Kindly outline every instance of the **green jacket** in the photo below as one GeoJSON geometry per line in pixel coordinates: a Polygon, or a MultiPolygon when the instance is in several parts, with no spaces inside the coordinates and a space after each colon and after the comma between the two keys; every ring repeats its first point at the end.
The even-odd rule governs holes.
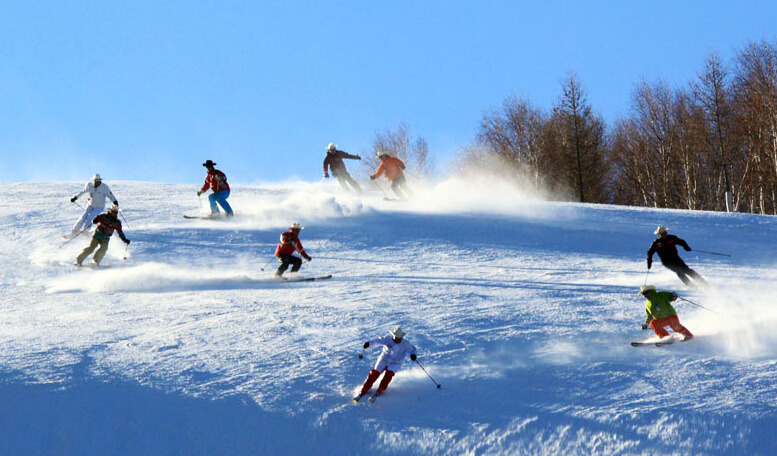
{"type": "Polygon", "coordinates": [[[670,303],[671,302],[677,300],[677,295],[671,292],[653,292],[650,299],[647,299],[646,304],[646,310],[647,316],[646,323],[650,323],[651,320],[677,315],[675,310],[670,303]]]}

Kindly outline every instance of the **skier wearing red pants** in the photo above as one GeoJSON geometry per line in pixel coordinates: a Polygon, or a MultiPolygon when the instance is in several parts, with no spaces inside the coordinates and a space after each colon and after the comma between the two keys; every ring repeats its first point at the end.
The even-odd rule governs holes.
{"type": "Polygon", "coordinates": [[[645,305],[647,316],[646,320],[642,327],[643,331],[649,327],[661,338],[669,336],[665,328],[667,326],[683,336],[681,340],[686,341],[694,337],[692,333],[681,324],[675,310],[670,303],[676,300],[678,296],[674,292],[657,291],[654,285],[646,285],[640,288],[640,292],[647,300],[645,305]]]}
{"type": "Polygon", "coordinates": [[[389,336],[374,339],[364,343],[364,350],[372,345],[383,345],[382,350],[373,368],[369,373],[358,396],[353,399],[357,401],[366,394],[382,373],[385,373],[376,393],[375,396],[382,394],[386,390],[394,375],[399,370],[406,355],[410,353],[410,359],[414,361],[417,359],[416,348],[404,338],[405,332],[398,326],[391,331],[389,336]]]}

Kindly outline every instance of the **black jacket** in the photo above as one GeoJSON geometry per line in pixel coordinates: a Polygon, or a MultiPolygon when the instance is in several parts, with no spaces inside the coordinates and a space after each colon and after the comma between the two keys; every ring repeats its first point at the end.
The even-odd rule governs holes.
{"type": "Polygon", "coordinates": [[[683,260],[678,256],[677,245],[681,246],[687,251],[691,251],[691,249],[685,241],[673,235],[667,235],[662,238],[658,238],[652,243],[650,248],[647,253],[647,258],[648,264],[652,263],[653,254],[657,253],[662,263],[662,264],[679,265],[683,265],[684,264],[683,260]]]}

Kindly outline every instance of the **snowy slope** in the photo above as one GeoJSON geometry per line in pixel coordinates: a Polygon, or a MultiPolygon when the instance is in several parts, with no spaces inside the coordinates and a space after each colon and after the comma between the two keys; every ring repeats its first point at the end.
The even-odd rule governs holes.
{"type": "Polygon", "coordinates": [[[333,183],[235,186],[230,201],[238,215],[231,221],[184,220],[181,216],[207,210],[194,193],[198,186],[109,181],[124,209],[126,234],[132,241],[125,261],[123,244],[114,237],[103,269],[73,268],[71,262],[89,240],[85,236],[64,244],[61,238],[81,212],[69,199],[84,183],[10,184],[0,205],[0,233],[5,267],[0,270],[0,356],[3,454],[679,454],[774,454],[777,449],[777,308],[774,303],[777,220],[773,217],[543,202],[492,181],[486,185],[451,181],[416,190],[420,197],[412,203],[385,202],[377,190],[361,200],[343,195],[333,183]],[[399,323],[419,350],[419,360],[442,389],[408,359],[384,396],[373,405],[348,403],[378,356],[375,348],[359,359],[363,341],[382,335],[399,323]],[[636,290],[647,281],[689,299],[676,305],[682,322],[699,337],[694,341],[669,347],[632,348],[628,342],[645,338],[643,301],[636,290]],[[657,263],[647,276],[644,258],[657,224],[664,224],[697,249],[733,254],[731,258],[693,252],[681,256],[716,287],[706,292],[685,289],[677,278],[657,263]],[[303,275],[335,274],[331,281],[280,284],[269,277],[277,264],[271,257],[279,235],[294,220],[306,226],[301,238],[313,261],[302,266],[303,275]]]}

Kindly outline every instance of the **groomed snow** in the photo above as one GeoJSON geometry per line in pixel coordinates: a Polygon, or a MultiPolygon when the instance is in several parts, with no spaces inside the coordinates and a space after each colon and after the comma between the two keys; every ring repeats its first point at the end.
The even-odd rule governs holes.
{"type": "Polygon", "coordinates": [[[84,182],[7,184],[0,208],[2,251],[0,314],[0,440],[3,454],[202,454],[373,455],[548,454],[765,455],[777,452],[777,308],[774,297],[777,290],[777,218],[762,216],[545,202],[499,182],[471,180],[416,186],[417,200],[407,203],[385,201],[377,188],[362,199],[346,196],[333,182],[234,186],[230,202],[237,214],[233,220],[183,220],[182,215],[206,211],[206,197],[198,203],[197,186],[134,182],[108,182],[121,204],[129,250],[114,236],[103,268],[76,268],[70,265],[89,239],[85,235],[63,245],[63,238],[82,211],[68,200],[84,182]],[[408,359],[384,396],[373,405],[349,403],[379,353],[372,347],[360,361],[362,342],[384,334],[398,323],[418,348],[419,360],[441,388],[408,359]],[[643,339],[644,301],[636,292],[646,281],[687,299],[676,304],[682,323],[698,336],[694,341],[673,346],[634,348],[628,342],[643,339]],[[697,249],[732,254],[731,258],[692,251],[680,255],[715,286],[706,291],[688,289],[657,261],[647,275],[645,253],[659,223],[697,249]],[[300,238],[313,261],[303,266],[302,275],[334,274],[330,281],[280,284],[270,277],[277,264],[272,256],[279,235],[294,220],[306,226],[300,238]]]}

